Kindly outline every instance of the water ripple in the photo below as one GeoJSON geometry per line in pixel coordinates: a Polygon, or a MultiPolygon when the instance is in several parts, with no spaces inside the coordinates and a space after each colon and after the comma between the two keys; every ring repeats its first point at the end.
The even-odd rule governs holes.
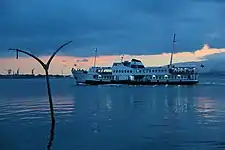
{"type": "MultiPolygon", "coordinates": [[[[1,103],[0,108],[0,121],[3,120],[10,120],[14,121],[25,120],[33,120],[44,119],[48,118],[49,120],[49,105],[47,97],[38,98],[37,100],[36,96],[34,99],[25,100],[23,99],[19,99],[1,100],[5,103],[1,103]]],[[[54,102],[53,100],[54,105],[54,109],[55,111],[56,117],[62,118],[72,116],[71,114],[75,112],[75,102],[72,97],[54,97],[54,102]]]]}

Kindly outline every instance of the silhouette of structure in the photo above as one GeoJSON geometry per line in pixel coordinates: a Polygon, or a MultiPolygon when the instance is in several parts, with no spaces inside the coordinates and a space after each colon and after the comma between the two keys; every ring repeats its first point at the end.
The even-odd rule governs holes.
{"type": "Polygon", "coordinates": [[[23,53],[31,57],[40,63],[43,68],[45,71],[46,77],[47,87],[49,99],[50,110],[51,114],[52,125],[56,124],[55,123],[54,113],[54,109],[52,99],[50,85],[49,78],[49,74],[48,72],[50,64],[57,52],[62,48],[68,44],[72,42],[73,41],[70,41],[60,46],[52,55],[49,59],[47,63],[45,64],[44,62],[34,55],[30,53],[20,49],[15,49],[11,48],[8,50],[12,51],[16,51],[16,56],[17,60],[19,58],[18,55],[19,57],[19,52],[22,53],[23,53]]]}
{"type": "Polygon", "coordinates": [[[5,69],[3,70],[7,71],[7,75],[11,75],[12,71],[12,69],[5,69]]]}
{"type": "Polygon", "coordinates": [[[20,68],[18,68],[16,74],[17,75],[21,74],[20,73],[20,68]]]}
{"type": "Polygon", "coordinates": [[[35,68],[33,68],[31,73],[33,74],[31,75],[35,75],[34,72],[35,68]]]}

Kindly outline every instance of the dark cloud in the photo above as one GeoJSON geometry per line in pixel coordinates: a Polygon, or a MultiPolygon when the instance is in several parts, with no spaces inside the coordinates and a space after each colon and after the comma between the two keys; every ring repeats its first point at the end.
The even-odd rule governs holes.
{"type": "Polygon", "coordinates": [[[98,53],[102,55],[123,54],[121,53],[132,54],[151,54],[171,51],[172,39],[173,33],[177,32],[177,47],[176,51],[182,51],[193,50],[201,48],[204,43],[208,43],[216,47],[224,47],[225,42],[222,37],[225,34],[223,16],[223,4],[208,4],[202,0],[191,0],[169,0],[111,0],[100,0],[96,1],[90,0],[47,0],[40,0],[36,1],[26,0],[2,0],[0,3],[0,17],[1,21],[0,28],[1,33],[0,38],[0,51],[2,56],[10,55],[6,50],[11,47],[18,48],[16,47],[27,49],[33,53],[40,55],[48,55],[65,42],[72,40],[73,42],[64,49],[61,53],[79,56],[88,56],[93,55],[93,48],[98,47],[98,53]],[[215,39],[212,35],[217,35],[215,39]]]}
{"type": "Polygon", "coordinates": [[[216,73],[219,72],[224,72],[225,70],[225,64],[224,66],[225,60],[225,53],[223,52],[221,53],[220,53],[209,55],[203,57],[204,60],[203,61],[195,62],[190,62],[178,63],[175,65],[180,65],[182,66],[191,64],[196,66],[199,70],[199,72],[203,73],[206,72],[216,73]],[[202,69],[201,65],[205,66],[202,69]]]}

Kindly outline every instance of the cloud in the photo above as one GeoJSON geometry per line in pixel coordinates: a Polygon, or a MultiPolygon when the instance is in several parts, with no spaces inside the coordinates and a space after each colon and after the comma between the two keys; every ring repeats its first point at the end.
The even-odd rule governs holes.
{"type": "Polygon", "coordinates": [[[193,51],[200,48],[204,43],[208,43],[214,47],[225,47],[223,36],[225,35],[224,28],[224,12],[223,8],[224,4],[217,0],[217,3],[210,4],[206,1],[186,0],[179,1],[175,0],[144,0],[140,1],[132,0],[100,0],[96,1],[86,0],[68,0],[64,1],[60,0],[40,0],[36,1],[22,0],[2,0],[0,3],[0,15],[1,21],[0,28],[1,32],[0,39],[0,55],[3,57],[12,56],[12,54],[7,52],[7,48],[21,48],[26,49],[35,54],[43,56],[49,55],[62,44],[70,39],[74,42],[67,46],[59,53],[62,55],[69,55],[73,56],[84,57],[93,55],[93,48],[98,47],[98,51],[99,55],[118,55],[122,54],[133,55],[144,55],[166,53],[171,52],[171,44],[173,33],[177,32],[177,47],[176,52],[193,51]]]}

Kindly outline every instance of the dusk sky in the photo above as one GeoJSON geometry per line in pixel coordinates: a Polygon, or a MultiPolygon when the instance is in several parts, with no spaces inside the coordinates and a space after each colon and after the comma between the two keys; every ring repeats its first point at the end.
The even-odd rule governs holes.
{"type": "Polygon", "coordinates": [[[0,0],[0,17],[1,21],[0,28],[0,65],[0,73],[5,73],[4,68],[13,68],[11,69],[21,68],[21,72],[29,72],[33,67],[37,68],[37,72],[42,72],[38,65],[27,58],[23,58],[14,61],[15,53],[7,51],[10,48],[21,48],[40,56],[44,59],[49,56],[52,52],[62,44],[68,41],[72,40],[73,42],[65,47],[54,61],[52,73],[60,73],[63,67],[68,74],[74,63],[82,63],[82,67],[92,65],[94,59],[90,57],[94,55],[93,49],[97,47],[99,56],[98,60],[100,65],[111,65],[113,60],[119,60],[121,55],[125,54],[127,59],[135,56],[145,60],[146,65],[162,65],[169,62],[169,54],[172,49],[172,41],[173,33],[177,33],[176,54],[175,59],[177,62],[196,61],[202,60],[205,55],[209,55],[217,53],[225,52],[225,40],[223,37],[225,34],[225,0],[95,0],[33,0],[0,0]],[[203,48],[204,44],[208,44],[212,49],[207,47],[203,48]],[[201,56],[196,53],[189,53],[187,52],[201,52],[201,56]],[[85,60],[83,62],[76,60],[85,60]]]}

